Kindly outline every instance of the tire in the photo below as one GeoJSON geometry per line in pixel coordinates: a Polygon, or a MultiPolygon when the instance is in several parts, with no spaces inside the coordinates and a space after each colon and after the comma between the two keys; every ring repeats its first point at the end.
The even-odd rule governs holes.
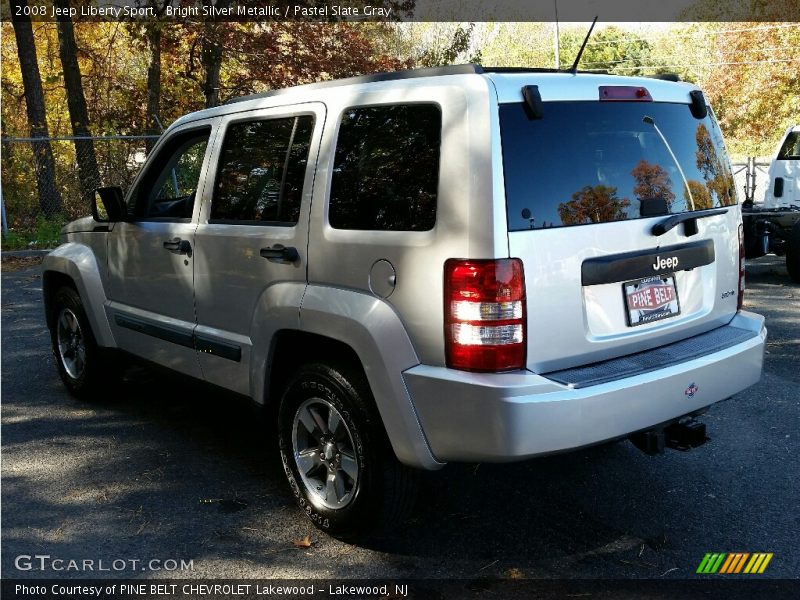
{"type": "Polygon", "coordinates": [[[300,508],[319,529],[337,537],[354,537],[399,524],[411,511],[417,493],[418,471],[400,464],[391,449],[364,376],[350,369],[312,362],[300,368],[290,379],[284,389],[278,412],[278,435],[281,460],[292,491],[300,508]]]}
{"type": "Polygon", "coordinates": [[[81,298],[73,288],[65,286],[57,290],[53,298],[51,318],[51,342],[59,374],[67,390],[75,397],[84,400],[95,400],[100,398],[103,391],[108,392],[107,385],[112,384],[121,372],[120,366],[112,363],[98,346],[88,320],[81,298]]]}
{"type": "Polygon", "coordinates": [[[786,266],[790,277],[795,283],[800,283],[800,220],[794,224],[792,229],[787,247],[786,256],[786,266]]]}

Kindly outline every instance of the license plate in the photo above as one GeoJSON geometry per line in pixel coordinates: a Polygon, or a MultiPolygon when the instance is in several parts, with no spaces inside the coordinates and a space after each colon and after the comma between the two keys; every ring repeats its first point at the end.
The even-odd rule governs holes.
{"type": "Polygon", "coordinates": [[[629,326],[636,326],[679,315],[680,309],[674,275],[659,275],[628,282],[623,285],[629,326]]]}

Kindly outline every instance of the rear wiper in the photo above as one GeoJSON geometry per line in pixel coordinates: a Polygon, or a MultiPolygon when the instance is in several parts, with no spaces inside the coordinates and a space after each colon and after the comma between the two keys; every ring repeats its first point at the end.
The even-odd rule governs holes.
{"type": "Polygon", "coordinates": [[[664,144],[679,172],[684,184],[686,192],[688,196],[692,211],[695,208],[694,201],[689,185],[681,166],[669,143],[651,116],[643,116],[643,122],[652,125],[658,135],[664,144]]]}
{"type": "Polygon", "coordinates": [[[696,220],[717,215],[722,214],[727,212],[727,208],[719,208],[693,212],[689,212],[673,215],[654,225],[651,231],[654,236],[660,236],[672,229],[681,223],[686,223],[685,230],[687,237],[697,233],[697,227],[696,220]]]}

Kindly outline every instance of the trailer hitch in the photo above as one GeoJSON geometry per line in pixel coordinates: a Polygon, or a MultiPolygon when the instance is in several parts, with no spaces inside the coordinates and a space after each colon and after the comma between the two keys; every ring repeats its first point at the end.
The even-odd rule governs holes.
{"type": "Polygon", "coordinates": [[[689,417],[665,426],[633,434],[629,438],[633,445],[646,454],[653,455],[663,453],[665,448],[670,448],[681,451],[688,451],[701,445],[708,441],[705,424],[693,418],[689,417]]]}

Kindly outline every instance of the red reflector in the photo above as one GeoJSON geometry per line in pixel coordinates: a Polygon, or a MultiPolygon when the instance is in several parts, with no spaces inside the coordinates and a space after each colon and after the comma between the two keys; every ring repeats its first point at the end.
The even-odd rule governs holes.
{"type": "Polygon", "coordinates": [[[599,86],[599,99],[602,101],[654,101],[646,88],[637,86],[599,86]]]}
{"type": "Polygon", "coordinates": [[[446,365],[451,368],[474,371],[505,371],[524,368],[526,346],[525,291],[523,265],[521,259],[475,260],[449,259],[444,265],[444,304],[446,365]]]}

